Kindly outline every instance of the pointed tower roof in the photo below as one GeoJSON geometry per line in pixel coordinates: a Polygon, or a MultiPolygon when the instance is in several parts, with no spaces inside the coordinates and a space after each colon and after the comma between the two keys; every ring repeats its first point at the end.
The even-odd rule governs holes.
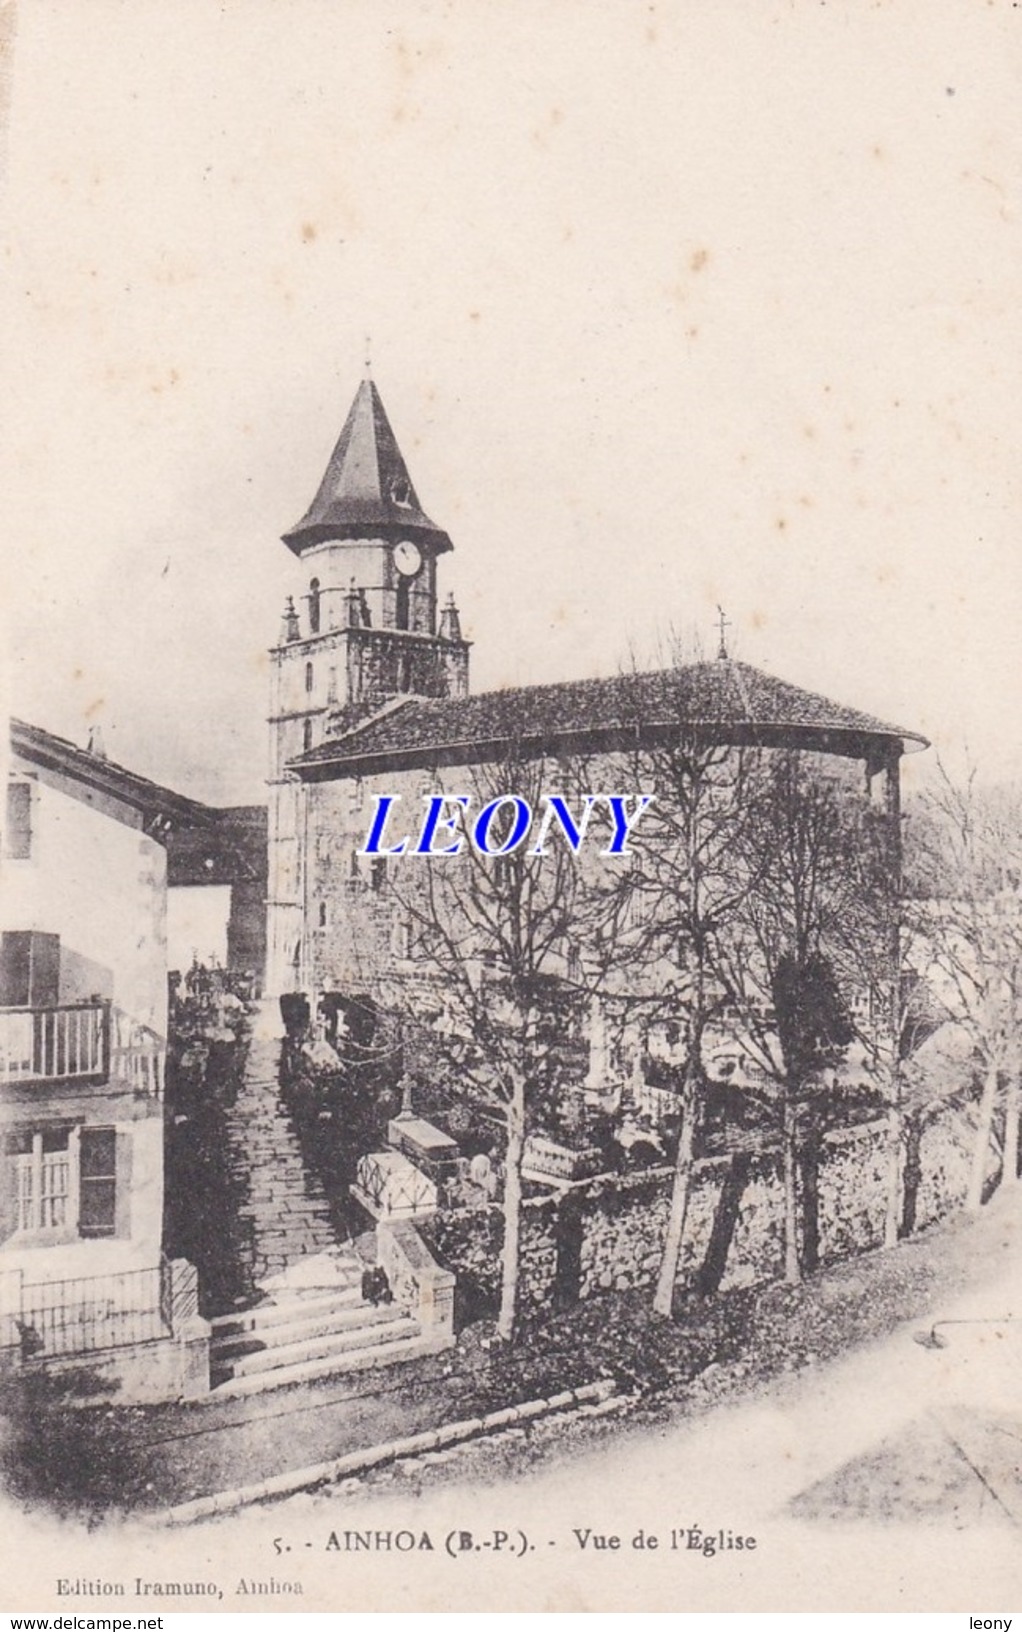
{"type": "Polygon", "coordinates": [[[282,538],[297,556],[312,545],[331,539],[372,536],[407,537],[430,544],[437,554],[453,548],[451,540],[422,510],[375,383],[367,378],[361,383],[310,509],[298,524],[282,538]]]}

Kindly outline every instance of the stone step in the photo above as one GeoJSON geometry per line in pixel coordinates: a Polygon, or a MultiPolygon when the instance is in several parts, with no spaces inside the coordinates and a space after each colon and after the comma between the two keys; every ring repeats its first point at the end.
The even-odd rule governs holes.
{"type": "Polygon", "coordinates": [[[287,1149],[289,1130],[282,1128],[277,1136],[263,1147],[255,1143],[246,1146],[245,1155],[249,1158],[264,1158],[273,1163],[271,1168],[257,1170],[257,1175],[265,1185],[282,1184],[286,1177],[295,1178],[304,1175],[306,1170],[302,1161],[295,1153],[287,1149]]]}
{"type": "Polygon", "coordinates": [[[290,1192],[285,1190],[283,1194],[268,1192],[256,1186],[250,1186],[249,1199],[241,1205],[246,1212],[260,1211],[271,1212],[278,1208],[282,1209],[285,1202],[294,1209],[317,1215],[324,1214],[330,1209],[324,1195],[309,1194],[306,1190],[296,1187],[290,1192]]]}
{"type": "Polygon", "coordinates": [[[417,1336],[420,1332],[419,1324],[402,1309],[369,1307],[357,1312],[357,1320],[344,1327],[328,1327],[317,1334],[300,1337],[286,1327],[273,1335],[273,1341],[242,1353],[222,1354],[219,1349],[211,1355],[211,1374],[225,1380],[263,1373],[267,1371],[378,1346],[402,1336],[417,1336]]]}
{"type": "Polygon", "coordinates": [[[360,1283],[353,1280],[346,1285],[306,1294],[288,1296],[277,1301],[260,1304],[251,1309],[214,1317],[211,1322],[213,1341],[253,1332],[260,1333],[267,1328],[295,1320],[315,1317],[333,1312],[340,1314],[361,1303],[360,1283]]]}
{"type": "Polygon", "coordinates": [[[324,1217],[329,1211],[329,1205],[324,1198],[310,1197],[297,1192],[281,1196],[254,1195],[246,1202],[242,1204],[246,1212],[283,1216],[285,1202],[299,1216],[303,1214],[313,1217],[324,1217]]]}
{"type": "Polygon", "coordinates": [[[340,1332],[322,1332],[319,1337],[304,1338],[295,1343],[278,1343],[229,1360],[209,1355],[209,1370],[218,1382],[236,1381],[242,1377],[254,1377],[264,1372],[304,1365],[308,1361],[319,1361],[394,1342],[396,1338],[419,1337],[421,1325],[402,1309],[371,1309],[368,1313],[375,1316],[340,1332]]]}
{"type": "Polygon", "coordinates": [[[226,1398],[246,1396],[282,1387],[293,1386],[326,1378],[398,1363],[442,1351],[450,1346],[450,1339],[422,1335],[418,1337],[403,1336],[393,1341],[322,1359],[276,1368],[270,1371],[229,1380],[213,1387],[205,1399],[215,1403],[226,1398]]]}
{"type": "Polygon", "coordinates": [[[247,1353],[264,1352],[296,1342],[381,1323],[393,1316],[393,1307],[365,1305],[360,1298],[345,1306],[336,1304],[308,1314],[303,1312],[300,1305],[294,1308],[292,1319],[258,1325],[239,1332],[222,1332],[214,1337],[210,1354],[218,1361],[244,1357],[247,1353]]]}

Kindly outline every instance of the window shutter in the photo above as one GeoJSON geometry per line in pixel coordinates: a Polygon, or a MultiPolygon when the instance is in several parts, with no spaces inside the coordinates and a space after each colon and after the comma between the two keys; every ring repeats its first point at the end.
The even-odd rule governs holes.
{"type": "Polygon", "coordinates": [[[118,1238],[127,1239],[131,1234],[131,1213],[133,1136],[130,1131],[117,1131],[115,1156],[116,1164],[115,1234],[118,1238]]]}
{"type": "Polygon", "coordinates": [[[18,1220],[18,1196],[20,1177],[18,1160],[14,1139],[7,1138],[0,1153],[0,1215],[0,1240],[5,1240],[15,1232],[18,1220]]]}
{"type": "Polygon", "coordinates": [[[114,1128],[83,1127],[80,1133],[79,1201],[79,1234],[87,1238],[113,1236],[116,1232],[116,1156],[117,1136],[114,1128]]]}
{"type": "Polygon", "coordinates": [[[27,860],[31,858],[32,840],[31,820],[32,816],[32,788],[30,782],[14,781],[7,785],[6,814],[6,830],[4,836],[4,852],[11,859],[27,860]]]}

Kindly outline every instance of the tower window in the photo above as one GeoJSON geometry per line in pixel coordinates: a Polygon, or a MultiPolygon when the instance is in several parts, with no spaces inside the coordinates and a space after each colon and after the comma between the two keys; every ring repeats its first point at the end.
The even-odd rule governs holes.
{"type": "Polygon", "coordinates": [[[306,693],[312,693],[314,686],[314,665],[309,661],[305,667],[305,687],[306,693]]]}
{"type": "Polygon", "coordinates": [[[387,874],[386,857],[377,857],[372,860],[370,879],[372,891],[380,891],[385,883],[387,874]]]}
{"type": "Polygon", "coordinates": [[[410,596],[410,585],[408,579],[402,578],[398,584],[396,593],[395,626],[401,630],[407,630],[409,626],[410,596]]]}
{"type": "Polygon", "coordinates": [[[315,576],[310,582],[308,599],[309,607],[309,626],[311,634],[318,634],[320,630],[320,580],[315,576]]]}
{"type": "Polygon", "coordinates": [[[304,751],[308,751],[312,748],[313,742],[313,723],[311,719],[306,719],[303,728],[303,745],[304,751]]]}
{"type": "Polygon", "coordinates": [[[401,693],[410,691],[410,662],[408,654],[401,654],[398,663],[398,689],[401,693]]]}
{"type": "Polygon", "coordinates": [[[318,920],[319,926],[322,930],[327,927],[328,917],[327,904],[325,900],[321,900],[318,905],[318,920]]]}

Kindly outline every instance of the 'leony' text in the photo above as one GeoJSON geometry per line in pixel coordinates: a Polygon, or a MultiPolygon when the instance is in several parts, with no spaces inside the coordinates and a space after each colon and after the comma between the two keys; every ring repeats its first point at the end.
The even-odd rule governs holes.
{"type": "Polygon", "coordinates": [[[527,853],[542,857],[555,831],[575,854],[583,844],[594,807],[604,804],[609,808],[612,830],[609,844],[599,853],[609,856],[627,854],[627,841],[637,821],[653,800],[653,795],[586,795],[577,818],[560,795],[543,795],[544,809],[533,810],[528,801],[514,794],[503,794],[485,804],[473,820],[468,813],[472,800],[468,795],[433,794],[423,796],[426,808],[415,845],[408,835],[392,846],[383,843],[392,808],[401,795],[376,795],[376,809],[361,854],[381,856],[409,855],[439,857],[458,855],[467,840],[481,855],[505,856],[532,839],[536,819],[535,840],[527,853]],[[633,796],[635,809],[628,808],[633,796]]]}

